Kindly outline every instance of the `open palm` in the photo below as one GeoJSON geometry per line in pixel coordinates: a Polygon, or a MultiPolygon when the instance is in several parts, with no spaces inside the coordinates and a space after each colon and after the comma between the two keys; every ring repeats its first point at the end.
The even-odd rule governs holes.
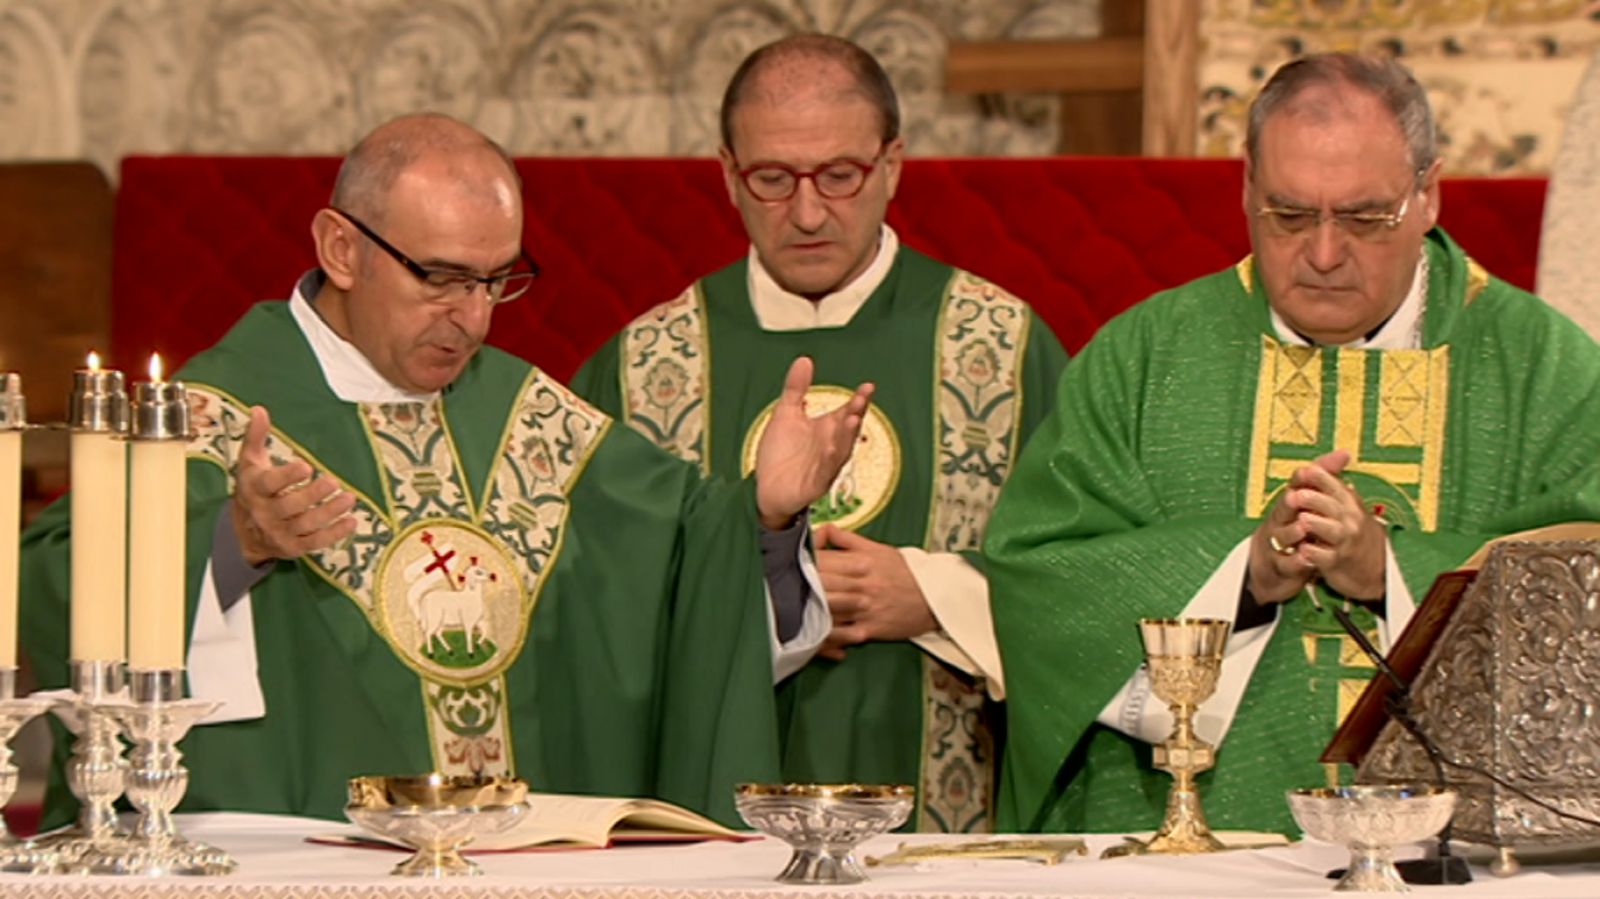
{"type": "Polygon", "coordinates": [[[791,366],[771,420],[762,437],[756,457],[757,503],[762,524],[771,529],[782,529],[829,488],[852,451],[875,386],[863,383],[849,401],[825,415],[810,417],[805,409],[805,396],[811,385],[814,363],[807,357],[798,357],[791,366]]]}

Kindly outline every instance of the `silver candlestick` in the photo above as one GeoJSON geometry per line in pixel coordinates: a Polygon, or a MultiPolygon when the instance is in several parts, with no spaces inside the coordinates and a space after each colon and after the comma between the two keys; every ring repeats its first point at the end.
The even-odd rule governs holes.
{"type": "MultiPolygon", "coordinates": [[[[13,796],[17,785],[18,770],[11,759],[10,742],[25,723],[49,709],[52,703],[48,698],[16,697],[17,668],[0,668],[0,807],[4,807],[13,796]]],[[[31,840],[22,840],[11,834],[4,821],[0,817],[0,870],[27,873],[46,870],[54,866],[57,855],[52,851],[40,848],[31,840]]]]}
{"type": "Polygon", "coordinates": [[[88,872],[104,874],[161,875],[165,874],[216,875],[231,873],[237,866],[225,851],[181,837],[170,815],[187,790],[188,774],[176,745],[195,723],[218,707],[218,702],[182,698],[183,669],[134,670],[130,676],[132,703],[116,710],[134,746],[130,754],[132,767],[127,786],[127,796],[140,815],[120,855],[101,858],[88,872]]]}
{"type": "Polygon", "coordinates": [[[123,794],[128,763],[122,756],[120,719],[114,710],[128,705],[122,661],[74,660],[69,663],[73,694],[57,700],[52,710],[77,737],[66,770],[68,787],[81,803],[77,824],[40,838],[39,845],[59,853],[58,871],[62,873],[80,872],[97,863],[99,857],[116,854],[127,835],[118,826],[114,803],[123,794]]]}

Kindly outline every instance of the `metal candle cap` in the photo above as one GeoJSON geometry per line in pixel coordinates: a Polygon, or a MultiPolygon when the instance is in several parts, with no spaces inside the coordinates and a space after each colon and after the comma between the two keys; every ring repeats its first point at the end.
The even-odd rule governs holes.
{"type": "Polygon", "coordinates": [[[123,433],[127,430],[128,404],[122,372],[108,369],[81,369],[74,372],[73,391],[70,397],[68,423],[71,428],[82,431],[123,433]]]}
{"type": "Polygon", "coordinates": [[[25,398],[22,391],[20,374],[13,372],[0,373],[0,430],[14,430],[26,427],[25,398]]]}
{"type": "Polygon", "coordinates": [[[190,416],[186,388],[181,381],[135,382],[132,409],[133,415],[131,437],[136,440],[188,440],[190,436],[190,416]]]}

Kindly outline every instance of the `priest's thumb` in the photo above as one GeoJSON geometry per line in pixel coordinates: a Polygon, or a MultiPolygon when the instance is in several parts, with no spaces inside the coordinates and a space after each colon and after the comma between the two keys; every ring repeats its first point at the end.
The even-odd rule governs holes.
{"type": "Polygon", "coordinates": [[[270,417],[266,409],[260,406],[252,406],[250,410],[250,421],[245,434],[240,456],[241,465],[264,467],[270,467],[272,462],[267,449],[267,439],[271,429],[270,417]]]}

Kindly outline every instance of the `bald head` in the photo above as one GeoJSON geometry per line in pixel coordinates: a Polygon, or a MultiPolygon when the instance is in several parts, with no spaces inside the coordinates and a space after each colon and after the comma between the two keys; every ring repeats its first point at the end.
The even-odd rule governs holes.
{"type": "Polygon", "coordinates": [[[364,137],[345,158],[336,180],[330,205],[353,214],[375,228],[382,228],[388,217],[392,192],[405,174],[421,167],[459,176],[452,179],[459,189],[493,192],[484,199],[497,204],[517,201],[519,179],[511,158],[498,144],[456,119],[435,112],[403,116],[384,123],[364,137]]]}
{"type": "Polygon", "coordinates": [[[742,106],[757,104],[781,108],[803,94],[819,93],[824,100],[841,103],[865,101],[874,107],[880,123],[882,141],[887,144],[900,135],[900,111],[892,83],[878,62],[867,52],[849,40],[822,34],[800,34],[763,46],[747,57],[736,71],[726,89],[721,110],[722,144],[733,150],[735,112],[742,106]]]}

